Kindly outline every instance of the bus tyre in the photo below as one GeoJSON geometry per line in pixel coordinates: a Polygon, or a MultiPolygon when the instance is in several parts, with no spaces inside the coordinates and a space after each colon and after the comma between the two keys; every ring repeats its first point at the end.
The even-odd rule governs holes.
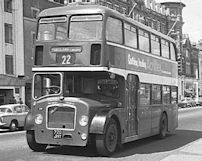
{"type": "Polygon", "coordinates": [[[98,154],[102,156],[109,156],[113,154],[111,153],[114,153],[117,147],[118,141],[118,133],[117,124],[115,120],[114,119],[110,119],[107,125],[106,130],[104,134],[97,134],[96,137],[96,146],[98,154]]]}
{"type": "Polygon", "coordinates": [[[40,144],[36,142],[34,132],[33,130],[28,130],[26,133],[26,137],[29,148],[33,150],[33,151],[40,152],[44,152],[46,149],[47,145],[45,144],[40,144]]]}
{"type": "Polygon", "coordinates": [[[163,113],[162,117],[161,115],[160,124],[159,137],[160,139],[164,139],[166,137],[168,126],[168,121],[167,117],[165,113],[163,113]]]}

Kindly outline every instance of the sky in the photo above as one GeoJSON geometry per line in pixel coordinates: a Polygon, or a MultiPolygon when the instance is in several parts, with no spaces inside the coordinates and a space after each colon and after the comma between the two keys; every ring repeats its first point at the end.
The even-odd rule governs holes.
{"type": "MultiPolygon", "coordinates": [[[[191,42],[195,42],[197,43],[201,38],[202,40],[202,0],[182,0],[180,1],[186,5],[186,7],[184,7],[182,13],[182,17],[184,22],[183,29],[183,34],[188,34],[189,38],[190,38],[191,42]]],[[[166,0],[156,0],[156,2],[161,2],[166,0]]],[[[180,0],[176,0],[178,1],[180,0]]]]}

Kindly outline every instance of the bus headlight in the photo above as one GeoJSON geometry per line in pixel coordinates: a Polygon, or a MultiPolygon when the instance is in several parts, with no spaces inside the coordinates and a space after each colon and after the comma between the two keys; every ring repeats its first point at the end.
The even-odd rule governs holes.
{"type": "Polygon", "coordinates": [[[84,140],[88,139],[87,138],[87,134],[86,133],[82,133],[81,135],[81,139],[84,140]]]}
{"type": "Polygon", "coordinates": [[[43,120],[43,116],[41,114],[37,114],[35,118],[35,123],[39,125],[40,124],[42,124],[43,120]]]}
{"type": "Polygon", "coordinates": [[[79,120],[79,124],[82,126],[86,126],[88,123],[88,116],[84,115],[83,114],[79,120]]]}

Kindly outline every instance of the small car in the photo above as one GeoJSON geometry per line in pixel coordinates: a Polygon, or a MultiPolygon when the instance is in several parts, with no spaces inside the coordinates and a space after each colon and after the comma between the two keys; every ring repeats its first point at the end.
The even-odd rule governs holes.
{"type": "Polygon", "coordinates": [[[0,108],[0,128],[8,128],[11,130],[9,131],[14,131],[21,127],[23,128],[24,126],[25,118],[29,110],[28,106],[24,104],[8,104],[6,105],[1,105],[0,108]]]}
{"type": "Polygon", "coordinates": [[[179,100],[178,107],[184,108],[187,107],[195,107],[197,105],[195,100],[193,98],[189,97],[185,97],[185,98],[180,101],[179,100]]]}

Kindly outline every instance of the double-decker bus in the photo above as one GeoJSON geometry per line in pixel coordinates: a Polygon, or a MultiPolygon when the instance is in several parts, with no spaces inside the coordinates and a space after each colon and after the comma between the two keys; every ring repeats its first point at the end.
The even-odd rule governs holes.
{"type": "Polygon", "coordinates": [[[125,143],[154,135],[164,138],[169,133],[173,133],[178,125],[177,90],[177,68],[175,44],[173,39],[115,11],[106,7],[97,5],[71,5],[58,8],[53,8],[42,11],[39,15],[37,30],[37,36],[35,46],[33,74],[32,106],[31,110],[27,116],[25,125],[27,142],[30,148],[34,151],[45,151],[48,145],[85,146],[92,143],[96,148],[99,155],[108,156],[114,153],[116,149],[125,143]]]}

